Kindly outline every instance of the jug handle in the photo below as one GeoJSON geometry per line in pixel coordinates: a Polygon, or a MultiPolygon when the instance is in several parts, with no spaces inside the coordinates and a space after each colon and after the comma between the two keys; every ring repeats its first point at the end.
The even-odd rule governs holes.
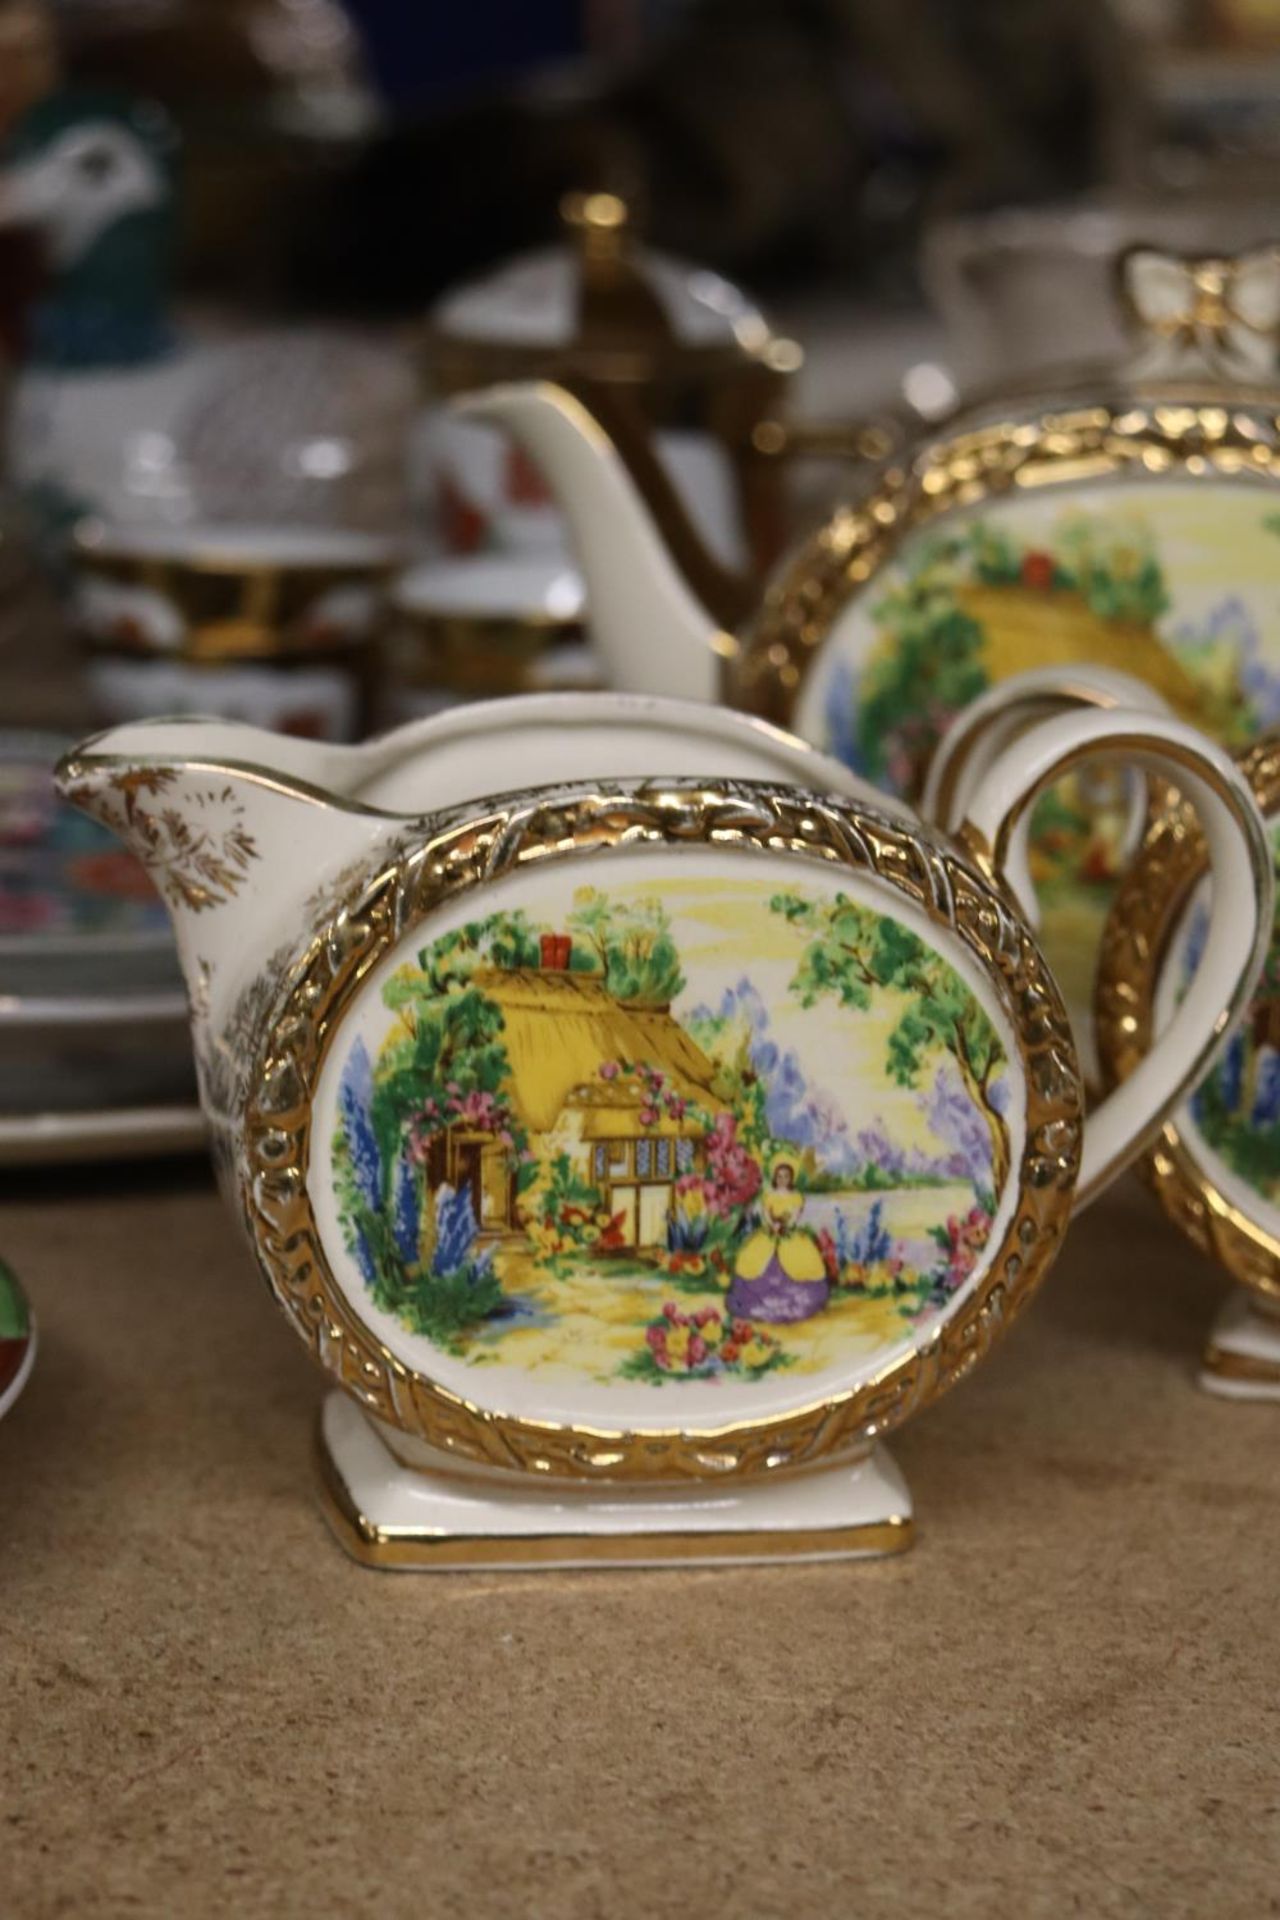
{"type": "Polygon", "coordinates": [[[1015,851],[1020,822],[1041,791],[1095,755],[1122,761],[1171,782],[1194,809],[1205,836],[1214,891],[1209,934],[1200,964],[1175,1014],[1132,1074],[1091,1111],[1086,1123],[1074,1205],[1084,1207],[1155,1139],[1172,1114],[1206,1074],[1246,1006],[1266,957],[1272,931],[1274,864],[1268,831],[1246,781],[1227,754],[1189,725],[1171,717],[1124,707],[1065,713],[1038,723],[992,757],[970,795],[958,836],[991,874],[1003,880],[1015,851]]]}

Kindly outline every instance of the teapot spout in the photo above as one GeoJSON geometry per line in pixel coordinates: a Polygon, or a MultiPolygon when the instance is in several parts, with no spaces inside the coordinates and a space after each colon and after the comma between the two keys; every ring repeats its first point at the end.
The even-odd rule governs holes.
{"type": "Polygon", "coordinates": [[[688,586],[614,438],[580,400],[552,382],[507,383],[453,401],[454,409],[468,417],[495,422],[520,442],[545,473],[565,517],[586,585],[590,623],[613,684],[619,691],[718,700],[724,663],[736,654],[737,642],[688,586]]]}
{"type": "Polygon", "coordinates": [[[367,852],[394,824],[387,815],[342,802],[343,764],[353,750],[321,747],[238,725],[182,720],[127,724],[91,738],[63,758],[54,777],[60,795],[118,834],[144,867],[169,910],[195,1013],[215,1020],[226,1011],[243,981],[304,928],[303,906],[323,876],[332,876],[367,852]]]}

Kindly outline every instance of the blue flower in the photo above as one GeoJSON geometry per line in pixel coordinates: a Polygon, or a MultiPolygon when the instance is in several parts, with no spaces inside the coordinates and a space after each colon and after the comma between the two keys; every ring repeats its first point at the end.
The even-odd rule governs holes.
{"type": "Polygon", "coordinates": [[[436,1197],[436,1242],[431,1271],[438,1278],[466,1269],[478,1230],[469,1186],[457,1190],[445,1183],[438,1189],[436,1197]]]}
{"type": "Polygon", "coordinates": [[[372,1068],[365,1042],[358,1039],[352,1047],[344,1067],[340,1086],[339,1109],[352,1170],[358,1192],[368,1209],[375,1213],[381,1208],[383,1195],[383,1168],[377,1141],[370,1119],[372,1096],[372,1068]]]}
{"type": "Polygon", "coordinates": [[[401,1156],[396,1163],[392,1215],[392,1231],[398,1253],[408,1265],[417,1258],[419,1229],[417,1185],[414,1170],[405,1157],[401,1156]]]}
{"type": "Polygon", "coordinates": [[[1238,1111],[1242,1097],[1245,1056],[1244,1036],[1238,1031],[1230,1038],[1217,1071],[1219,1088],[1224,1109],[1230,1114],[1238,1111]]]}
{"type": "Polygon", "coordinates": [[[1198,969],[1207,943],[1209,931],[1209,916],[1206,904],[1200,903],[1195,907],[1185,938],[1182,955],[1182,975],[1184,983],[1191,980],[1198,969]]]}
{"type": "Polygon", "coordinates": [[[1272,1125],[1280,1116],[1280,1054],[1266,1046],[1259,1055],[1254,1103],[1250,1117],[1251,1124],[1258,1126],[1272,1125]]]}
{"type": "Polygon", "coordinates": [[[855,771],[867,771],[861,764],[856,727],[859,706],[854,668],[849,663],[840,663],[831,674],[824,706],[826,733],[825,749],[855,771]]]}
{"type": "Polygon", "coordinates": [[[371,1249],[363,1228],[357,1226],[350,1244],[361,1273],[366,1282],[372,1286],[375,1279],[375,1266],[371,1249]]]}
{"type": "Polygon", "coordinates": [[[841,1273],[851,1266],[869,1266],[888,1259],[893,1251],[893,1241],[883,1222],[883,1201],[876,1197],[863,1223],[854,1228],[843,1209],[836,1209],[832,1222],[832,1234],[841,1273]]]}

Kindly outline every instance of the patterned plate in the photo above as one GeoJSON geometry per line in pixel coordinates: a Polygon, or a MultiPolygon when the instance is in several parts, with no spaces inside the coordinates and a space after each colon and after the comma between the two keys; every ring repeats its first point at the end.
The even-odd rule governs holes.
{"type": "Polygon", "coordinates": [[[58,800],[52,788],[52,768],[66,745],[56,736],[38,732],[0,732],[0,993],[20,1003],[129,999],[141,992],[182,991],[166,910],[139,864],[107,832],[58,800]]]}

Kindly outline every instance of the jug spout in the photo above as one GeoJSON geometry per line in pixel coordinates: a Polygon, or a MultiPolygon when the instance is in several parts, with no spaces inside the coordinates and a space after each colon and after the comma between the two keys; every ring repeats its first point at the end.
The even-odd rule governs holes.
{"type": "Polygon", "coordinates": [[[129,724],[91,738],[63,758],[55,782],[61,795],[118,834],[145,869],[169,910],[194,1012],[215,1022],[225,1016],[245,979],[305,929],[304,903],[394,828],[390,816],[344,802],[341,790],[325,791],[353,750],[322,747],[227,723],[178,720],[129,724]]]}
{"type": "Polygon", "coordinates": [[[503,384],[452,402],[457,412],[496,423],[518,440],[545,473],[565,518],[585,581],[590,622],[613,685],[621,691],[714,700],[720,697],[723,664],[737,652],[737,642],[688,586],[614,440],[588,408],[566,390],[548,382],[503,384]]]}

